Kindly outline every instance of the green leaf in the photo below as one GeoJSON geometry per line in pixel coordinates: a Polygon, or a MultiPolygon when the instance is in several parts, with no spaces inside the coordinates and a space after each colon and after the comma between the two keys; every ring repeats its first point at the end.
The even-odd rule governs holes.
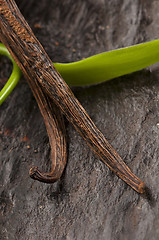
{"type": "Polygon", "coordinates": [[[95,84],[115,78],[124,75],[140,70],[153,64],[159,61],[159,40],[155,40],[149,42],[136,45],[107,52],[99,54],[77,62],[67,64],[55,63],[55,68],[59,71],[63,78],[68,84],[76,86],[95,84]]]}
{"type": "MultiPolygon", "coordinates": [[[[148,42],[136,45],[107,52],[92,56],[83,60],[71,63],[54,63],[55,68],[59,71],[63,78],[69,85],[76,86],[88,85],[100,83],[114,78],[134,72],[140,70],[153,64],[159,61],[159,39],[148,42]]],[[[8,51],[3,44],[0,44],[0,54],[5,55],[10,58],[13,63],[13,70],[11,75],[8,81],[0,93],[0,105],[4,101],[14,88],[19,80],[21,75],[21,72],[17,65],[14,61],[10,55],[8,51]]]]}

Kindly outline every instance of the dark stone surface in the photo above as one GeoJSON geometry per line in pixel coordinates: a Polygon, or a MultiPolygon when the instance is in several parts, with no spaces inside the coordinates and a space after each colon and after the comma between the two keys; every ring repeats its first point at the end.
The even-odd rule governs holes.
{"type": "MultiPolygon", "coordinates": [[[[159,236],[159,167],[158,154],[159,130],[157,124],[159,120],[159,79],[158,64],[151,68],[98,85],[85,88],[74,88],[73,91],[100,130],[104,133],[108,140],[119,153],[127,164],[147,185],[150,189],[152,194],[149,200],[139,195],[111,172],[94,154],[83,140],[70,124],[66,122],[67,127],[68,153],[68,164],[62,177],[56,184],[48,185],[33,181],[28,175],[29,167],[36,165],[41,166],[45,170],[51,166],[49,158],[50,150],[48,139],[44,124],[35,100],[27,84],[26,80],[22,78],[17,87],[0,109],[0,235],[0,239],[5,240],[20,239],[33,240],[37,239],[76,240],[113,240],[117,239],[128,240],[157,240],[159,236]]],[[[36,35],[43,45],[53,61],[66,62],[77,60],[100,52],[158,38],[159,28],[159,2],[146,0],[75,0],[43,0],[39,1],[33,0],[18,0],[17,3],[36,35]]],[[[0,64],[1,86],[5,80],[10,67],[8,61],[2,59],[0,64]]]]}

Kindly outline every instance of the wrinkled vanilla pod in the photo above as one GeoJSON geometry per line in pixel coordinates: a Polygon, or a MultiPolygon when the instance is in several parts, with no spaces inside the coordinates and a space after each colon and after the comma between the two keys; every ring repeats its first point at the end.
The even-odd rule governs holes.
{"type": "Polygon", "coordinates": [[[35,81],[33,83],[33,81],[29,83],[29,84],[36,99],[43,117],[49,138],[49,140],[51,148],[51,158],[52,164],[51,171],[47,173],[42,172],[36,167],[31,168],[29,172],[30,176],[34,179],[42,182],[49,183],[53,183],[57,181],[61,176],[65,167],[66,163],[67,156],[66,145],[66,137],[65,126],[63,116],[60,111],[43,90],[39,83],[35,81]]]}
{"type": "MultiPolygon", "coordinates": [[[[101,132],[97,128],[85,111],[68,86],[54,67],[51,61],[41,45],[34,35],[31,29],[20,12],[14,1],[15,0],[0,0],[0,37],[3,43],[8,49],[10,53],[22,71],[32,89],[34,95],[38,84],[44,95],[48,97],[59,107],[62,112],[86,141],[93,150],[108,167],[117,175],[139,193],[144,193],[145,189],[145,185],[138,177],[133,174],[120,157],[107,141],[101,132]]],[[[34,167],[32,174],[33,173],[34,178],[40,178],[39,174],[34,167]]],[[[41,102],[37,100],[44,118],[46,116],[41,107],[41,102]]],[[[51,134],[48,129],[49,138],[51,134]]],[[[38,94],[35,98],[38,99],[38,94]]]]}

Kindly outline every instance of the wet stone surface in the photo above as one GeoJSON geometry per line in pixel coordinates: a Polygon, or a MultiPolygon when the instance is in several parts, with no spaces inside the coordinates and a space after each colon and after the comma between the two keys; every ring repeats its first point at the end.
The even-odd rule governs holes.
{"type": "MultiPolygon", "coordinates": [[[[64,174],[56,184],[48,185],[33,181],[29,176],[28,172],[31,166],[38,166],[45,170],[50,168],[50,148],[48,138],[42,118],[35,100],[24,78],[23,77],[14,91],[0,108],[0,239],[7,240],[18,239],[31,240],[38,239],[79,240],[83,239],[90,240],[128,240],[157,240],[159,235],[159,163],[158,159],[159,155],[158,147],[159,137],[159,80],[159,65],[157,64],[145,70],[98,85],[84,88],[73,88],[73,92],[85,108],[97,126],[103,133],[134,173],[144,181],[151,191],[151,200],[144,198],[135,192],[109,170],[90,149],[84,141],[70,124],[66,120],[68,148],[68,162],[64,174]]],[[[63,1],[53,0],[37,0],[21,1],[16,2],[38,38],[53,61],[69,62],[81,59],[100,52],[118,48],[158,38],[159,28],[159,2],[146,0],[142,1],[136,0],[113,0],[109,1],[103,0],[67,0],[63,1]]],[[[0,75],[1,87],[7,77],[10,70],[9,62],[2,58],[0,62],[0,75]]]]}

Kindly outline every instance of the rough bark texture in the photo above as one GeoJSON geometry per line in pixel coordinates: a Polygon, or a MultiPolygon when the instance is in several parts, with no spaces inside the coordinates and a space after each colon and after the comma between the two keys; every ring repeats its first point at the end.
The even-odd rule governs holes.
{"type": "MultiPolygon", "coordinates": [[[[30,179],[28,172],[30,167],[41,164],[45,170],[50,167],[50,149],[47,134],[39,110],[26,81],[22,79],[15,90],[1,107],[0,116],[0,176],[1,182],[0,205],[1,209],[0,222],[0,239],[52,239],[63,240],[68,239],[75,240],[81,239],[102,240],[121,239],[158,240],[159,215],[158,190],[159,179],[158,170],[158,148],[159,134],[158,121],[159,97],[158,93],[159,87],[158,79],[159,75],[158,64],[148,69],[96,86],[84,88],[74,88],[73,91],[100,130],[104,133],[108,140],[124,159],[127,164],[147,185],[151,189],[152,197],[149,201],[140,196],[113,174],[103,163],[99,162],[93,153],[71,125],[67,123],[68,157],[68,162],[65,172],[60,180],[52,185],[43,184],[30,179]]],[[[107,1],[81,0],[73,1],[43,0],[39,1],[33,0],[16,2],[38,38],[53,61],[65,62],[77,60],[100,52],[158,38],[159,1],[115,0],[107,1]]],[[[0,66],[1,83],[6,78],[10,63],[4,64],[7,60],[2,59],[0,66]]]]}

